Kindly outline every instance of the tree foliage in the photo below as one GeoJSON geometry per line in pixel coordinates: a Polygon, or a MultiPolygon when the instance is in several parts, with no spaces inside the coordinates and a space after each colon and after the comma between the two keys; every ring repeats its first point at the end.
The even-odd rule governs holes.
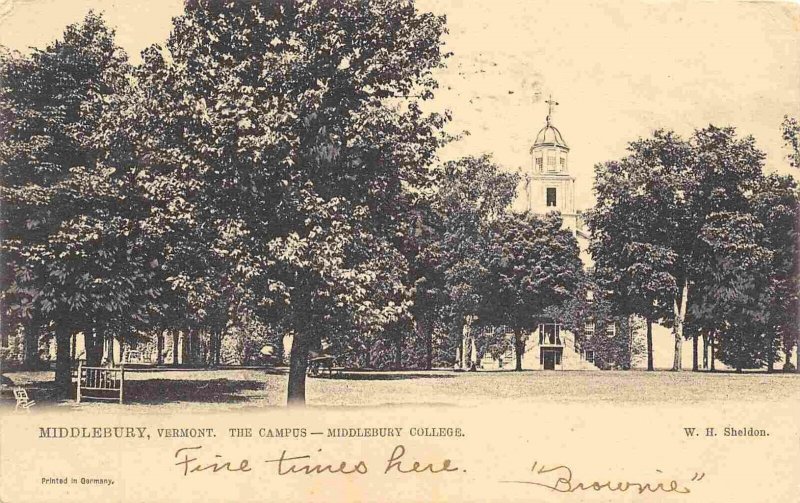
{"type": "Polygon", "coordinates": [[[582,280],[583,268],[576,239],[570,230],[562,228],[562,219],[558,213],[552,213],[542,217],[527,213],[509,213],[501,216],[491,223],[485,245],[481,255],[485,271],[481,285],[482,293],[479,314],[482,323],[493,325],[507,325],[514,333],[517,370],[521,370],[521,358],[524,351],[524,339],[537,328],[539,323],[545,320],[547,308],[564,304],[574,297],[582,280]]]}
{"type": "MultiPolygon", "coordinates": [[[[699,332],[736,334],[747,333],[747,337],[766,337],[765,327],[745,326],[765,319],[773,290],[781,281],[768,279],[791,276],[791,261],[785,258],[791,251],[793,196],[786,186],[787,181],[763,174],[764,154],[758,150],[752,137],[738,138],[733,128],[708,127],[696,131],[687,142],[671,132],[656,131],[652,137],[631,142],[627,158],[598,166],[595,186],[599,201],[589,217],[589,226],[593,233],[592,252],[597,264],[598,275],[610,288],[623,312],[636,313],[648,319],[662,319],[672,326],[675,337],[674,369],[680,369],[680,349],[686,321],[691,329],[685,334],[696,338],[699,332]],[[770,218],[782,223],[768,240],[766,229],[770,218]],[[774,253],[783,254],[784,260],[776,259],[774,253]]],[[[770,344],[761,344],[762,356],[750,358],[750,364],[764,361],[774,353],[770,344]]],[[[740,339],[731,339],[726,347],[735,353],[744,347],[740,339]]]]}
{"type": "MultiPolygon", "coordinates": [[[[0,104],[3,118],[2,157],[4,290],[9,307],[24,311],[27,305],[55,324],[60,352],[68,343],[69,332],[83,330],[94,350],[101,342],[92,338],[110,326],[129,327],[146,322],[151,311],[149,301],[158,296],[158,285],[153,283],[155,263],[141,221],[147,210],[146,202],[135,192],[130,171],[107,163],[106,146],[102,138],[104,116],[113,108],[114,101],[128,91],[130,70],[125,53],[115,45],[114,34],[100,16],[90,12],[82,22],[67,27],[62,39],[27,56],[11,55],[3,59],[2,76],[4,83],[0,104]]],[[[57,378],[64,389],[68,385],[68,363],[61,358],[57,378]]]]}

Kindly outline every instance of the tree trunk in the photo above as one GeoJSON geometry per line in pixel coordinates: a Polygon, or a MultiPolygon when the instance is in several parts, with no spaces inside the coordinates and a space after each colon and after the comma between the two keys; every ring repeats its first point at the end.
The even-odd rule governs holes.
{"type": "Polygon", "coordinates": [[[709,341],[707,333],[704,332],[702,335],[703,353],[702,368],[706,370],[708,369],[708,363],[709,365],[708,356],[708,349],[709,341]]]}
{"type": "Polygon", "coordinates": [[[400,370],[403,368],[402,357],[403,338],[402,333],[398,333],[396,340],[395,351],[395,360],[394,364],[395,370],[400,370]]]}
{"type": "Polygon", "coordinates": [[[60,324],[56,324],[56,359],[55,382],[56,392],[59,397],[66,398],[71,394],[71,362],[69,358],[70,354],[70,344],[71,340],[69,328],[60,324]]]}
{"type": "Polygon", "coordinates": [[[470,338],[470,370],[476,370],[478,361],[478,356],[475,338],[473,334],[470,338]]]}
{"type": "Polygon", "coordinates": [[[654,369],[653,352],[652,321],[649,317],[646,321],[647,325],[646,344],[647,342],[647,371],[653,371],[654,369]]]}
{"type": "Polygon", "coordinates": [[[38,368],[40,364],[39,349],[39,333],[37,319],[34,314],[29,321],[26,323],[24,333],[24,347],[23,368],[28,369],[33,369],[38,368]]]}
{"type": "Polygon", "coordinates": [[[366,368],[370,368],[371,366],[371,355],[372,345],[371,341],[367,341],[366,343],[365,341],[364,366],[366,368]]]}
{"type": "Polygon", "coordinates": [[[460,334],[458,342],[456,346],[455,365],[458,368],[462,368],[463,364],[463,354],[462,356],[463,348],[463,334],[460,334]]]}
{"type": "Polygon", "coordinates": [[[215,334],[216,344],[215,365],[220,367],[221,363],[221,347],[222,333],[223,332],[219,331],[215,334]]]}
{"type": "Polygon", "coordinates": [[[468,329],[465,329],[465,333],[462,333],[461,342],[461,356],[460,367],[464,370],[466,370],[468,366],[468,356],[467,352],[468,336],[468,329]]]}
{"type": "Polygon", "coordinates": [[[276,350],[277,364],[282,365],[284,361],[285,348],[284,345],[284,340],[283,336],[278,336],[276,343],[276,350]]]}
{"type": "Polygon", "coordinates": [[[696,332],[692,335],[693,341],[693,352],[692,369],[695,373],[699,370],[698,363],[699,348],[698,347],[698,333],[696,332]]]}
{"type": "Polygon", "coordinates": [[[709,343],[710,351],[710,371],[715,371],[715,334],[711,334],[709,343]]]}
{"type": "Polygon", "coordinates": [[[188,329],[184,338],[183,352],[183,360],[184,364],[192,364],[192,340],[194,337],[194,329],[188,329]]]}
{"type": "Polygon", "coordinates": [[[515,371],[522,371],[522,358],[524,347],[521,334],[517,330],[514,333],[514,338],[515,354],[516,364],[515,371]]]}
{"type": "Polygon", "coordinates": [[[0,347],[5,348],[9,346],[9,332],[13,329],[10,323],[3,323],[4,320],[0,320],[0,347]]]}
{"type": "Polygon", "coordinates": [[[156,363],[158,366],[163,365],[164,361],[163,362],[164,339],[163,332],[159,332],[157,335],[156,345],[157,355],[156,363]]]}
{"type": "Polygon", "coordinates": [[[432,370],[433,350],[433,335],[426,322],[420,320],[416,324],[417,332],[418,336],[424,340],[425,350],[425,357],[424,366],[425,370],[432,370]]]}
{"type": "Polygon", "coordinates": [[[87,328],[83,330],[86,361],[87,366],[91,366],[96,367],[101,365],[103,353],[103,340],[102,333],[99,333],[94,329],[87,328]]]}
{"type": "Polygon", "coordinates": [[[207,367],[214,367],[216,360],[216,341],[214,335],[212,331],[208,332],[208,344],[209,352],[207,361],[205,363],[207,367]]]}
{"type": "Polygon", "coordinates": [[[740,332],[736,334],[735,344],[736,342],[737,351],[735,357],[735,369],[737,373],[741,373],[743,369],[744,352],[743,347],[744,349],[743,339],[747,336],[740,332]]]}
{"type": "Polygon", "coordinates": [[[432,370],[433,356],[433,332],[429,327],[426,331],[426,351],[425,370],[432,370]]]}
{"type": "Polygon", "coordinates": [[[108,346],[107,357],[107,361],[110,366],[115,366],[114,349],[114,343],[115,337],[114,339],[113,335],[107,339],[108,346]]]}
{"type": "Polygon", "coordinates": [[[769,331],[769,335],[767,337],[767,344],[768,342],[767,351],[767,372],[770,373],[774,372],[774,333],[771,331],[769,331]]]}
{"type": "Polygon", "coordinates": [[[290,363],[287,398],[287,405],[292,406],[304,406],[306,402],[305,397],[305,391],[306,373],[308,365],[309,343],[308,336],[305,334],[294,333],[290,355],[290,363]]]}
{"type": "Polygon", "coordinates": [[[187,363],[193,366],[196,364],[197,358],[199,339],[199,331],[196,329],[192,329],[190,333],[187,350],[187,363]]]}
{"type": "Polygon", "coordinates": [[[73,332],[71,339],[71,362],[74,362],[76,359],[76,353],[77,347],[76,340],[77,334],[73,332]]]}
{"type": "Polygon", "coordinates": [[[178,331],[173,331],[172,336],[172,366],[177,367],[179,363],[178,340],[179,336],[178,331]]]}
{"type": "Polygon", "coordinates": [[[674,352],[673,371],[678,371],[682,370],[682,354],[683,332],[683,326],[686,312],[688,297],[688,281],[684,279],[679,305],[678,298],[674,299],[674,324],[673,328],[674,338],[674,352]]]}

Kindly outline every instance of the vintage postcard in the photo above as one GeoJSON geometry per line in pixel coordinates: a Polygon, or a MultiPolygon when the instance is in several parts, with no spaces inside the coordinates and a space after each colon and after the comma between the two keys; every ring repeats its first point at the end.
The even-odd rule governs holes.
{"type": "Polygon", "coordinates": [[[663,502],[800,502],[800,5],[789,2],[684,1],[414,0],[0,0],[0,502],[663,502]]]}

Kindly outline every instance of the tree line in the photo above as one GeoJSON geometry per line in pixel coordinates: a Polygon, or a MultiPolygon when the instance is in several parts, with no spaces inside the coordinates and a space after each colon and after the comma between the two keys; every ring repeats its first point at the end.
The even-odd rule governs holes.
{"type": "MultiPolygon", "coordinates": [[[[577,327],[588,317],[638,317],[673,326],[676,339],[710,340],[721,359],[744,367],[773,359],[780,344],[788,352],[797,338],[788,321],[796,310],[796,185],[791,178],[763,174],[763,157],[751,139],[738,139],[732,129],[702,129],[688,142],[666,132],[632,143],[630,157],[597,167],[598,206],[587,216],[596,268],[584,271],[574,235],[563,228],[560,216],[511,212],[518,179],[483,155],[442,163],[436,152],[454,138],[445,132],[450,113],[425,111],[438,86],[433,73],[445,64],[445,18],[418,11],[412,2],[226,2],[187,0],[166,42],[143,50],[140,63],[132,65],[102,17],[92,12],[48,46],[24,55],[5,50],[0,56],[0,161],[2,165],[2,336],[19,329],[27,339],[25,361],[34,362],[41,337],[56,338],[56,385],[68,393],[74,334],[84,335],[87,363],[99,364],[105,341],[161,332],[203,332],[209,339],[213,361],[219,362],[223,338],[234,330],[248,340],[250,322],[262,327],[252,333],[292,334],[288,394],[290,403],[303,403],[309,354],[331,344],[333,352],[367,354],[373,346],[394,347],[398,365],[410,336],[424,369],[450,359],[468,321],[511,329],[520,369],[525,337],[543,321],[560,317],[577,327]]],[[[505,333],[483,343],[503,348],[505,333]]]]}
{"type": "MultiPolygon", "coordinates": [[[[596,278],[620,313],[641,316],[647,323],[648,368],[652,370],[652,324],[656,322],[672,328],[675,341],[673,369],[680,370],[682,341],[686,338],[693,342],[693,370],[698,370],[699,341],[711,355],[711,366],[716,358],[737,370],[764,367],[772,370],[781,351],[786,355],[785,368],[792,368],[790,357],[797,345],[798,331],[798,186],[793,176],[764,173],[765,155],[756,146],[753,137],[739,138],[734,129],[711,126],[696,131],[688,140],[670,131],[656,131],[651,137],[633,141],[625,158],[596,166],[595,192],[598,201],[586,220],[593,236],[590,248],[595,261],[596,278]]],[[[791,131],[792,118],[784,121],[784,134],[792,150],[790,161],[797,168],[797,130],[791,131]]]]}

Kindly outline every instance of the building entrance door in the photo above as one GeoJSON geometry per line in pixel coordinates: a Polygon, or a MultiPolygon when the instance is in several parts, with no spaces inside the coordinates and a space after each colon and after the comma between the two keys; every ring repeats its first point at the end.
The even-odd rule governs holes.
{"type": "Polygon", "coordinates": [[[544,350],[542,355],[543,359],[543,366],[545,370],[555,370],[556,356],[555,351],[544,350]]]}

